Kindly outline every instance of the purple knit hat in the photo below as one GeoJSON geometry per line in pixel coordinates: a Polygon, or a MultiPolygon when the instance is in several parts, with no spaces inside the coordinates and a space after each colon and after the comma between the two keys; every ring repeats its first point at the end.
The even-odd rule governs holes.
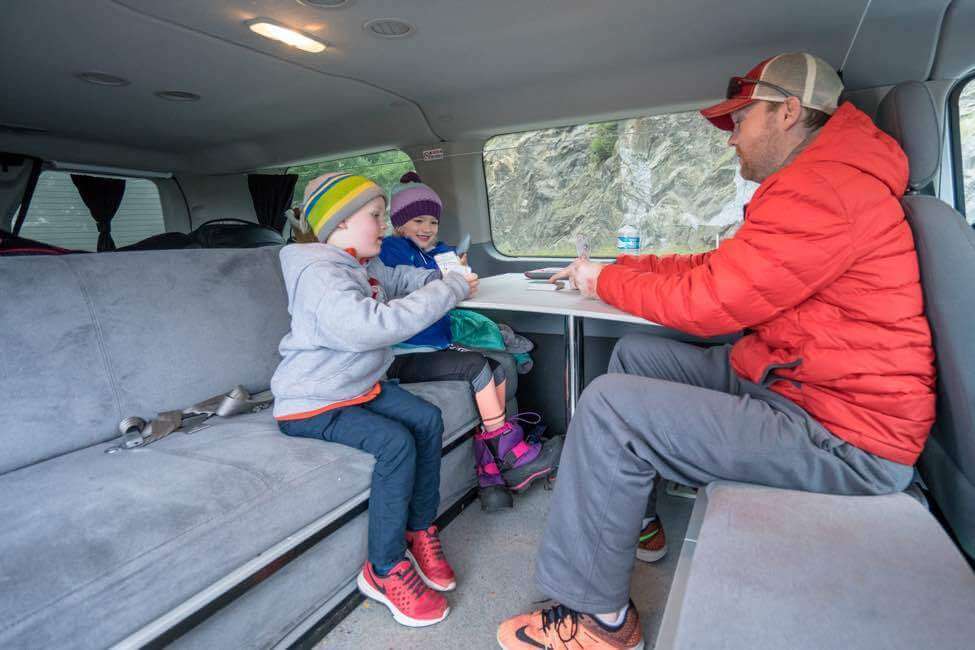
{"type": "Polygon", "coordinates": [[[440,219],[442,210],[442,202],[439,196],[428,186],[423,184],[416,172],[410,171],[402,176],[399,184],[392,188],[390,196],[390,220],[394,228],[400,227],[410,220],[417,217],[427,215],[440,219]]]}

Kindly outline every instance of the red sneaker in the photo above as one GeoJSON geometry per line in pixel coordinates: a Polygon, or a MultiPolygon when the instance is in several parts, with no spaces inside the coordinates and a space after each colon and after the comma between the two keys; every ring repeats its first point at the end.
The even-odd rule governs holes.
{"type": "Polygon", "coordinates": [[[444,596],[428,588],[410,562],[405,559],[395,565],[386,577],[380,577],[374,571],[371,563],[367,561],[357,579],[358,588],[365,595],[385,605],[391,612],[395,621],[408,627],[422,627],[432,625],[445,619],[449,613],[450,609],[444,596]]]}
{"type": "Polygon", "coordinates": [[[444,555],[436,526],[432,526],[424,531],[406,531],[407,546],[406,555],[412,561],[424,583],[432,589],[443,592],[450,591],[456,587],[455,575],[444,555]]]}

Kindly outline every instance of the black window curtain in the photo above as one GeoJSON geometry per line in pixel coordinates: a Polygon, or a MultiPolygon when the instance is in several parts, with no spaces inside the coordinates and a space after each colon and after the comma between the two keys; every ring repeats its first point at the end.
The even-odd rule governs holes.
{"type": "Polygon", "coordinates": [[[111,221],[117,212],[123,197],[125,189],[125,181],[121,179],[98,177],[76,174],[72,174],[71,178],[87,208],[96,222],[99,234],[97,252],[114,251],[116,247],[111,235],[111,221]]]}
{"type": "Polygon", "coordinates": [[[248,179],[248,184],[255,212],[260,224],[270,227],[282,234],[286,221],[285,210],[290,207],[296,183],[298,178],[296,174],[249,174],[248,179]]]}

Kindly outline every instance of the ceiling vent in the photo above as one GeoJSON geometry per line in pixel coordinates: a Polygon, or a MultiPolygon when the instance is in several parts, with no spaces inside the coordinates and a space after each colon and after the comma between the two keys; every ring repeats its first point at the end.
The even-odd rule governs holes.
{"type": "Polygon", "coordinates": [[[158,91],[154,94],[160,98],[168,101],[181,102],[193,102],[198,101],[201,99],[200,95],[194,93],[183,91],[158,91]]]}
{"type": "Polygon", "coordinates": [[[417,30],[414,26],[402,20],[396,19],[375,19],[367,22],[363,25],[364,29],[379,37],[391,39],[404,38],[413,34],[417,30]]]}
{"type": "Polygon", "coordinates": [[[299,4],[311,7],[325,9],[336,9],[348,7],[355,0],[297,0],[299,4]]]}
{"type": "Polygon", "coordinates": [[[76,73],[76,77],[86,82],[102,86],[118,87],[130,85],[129,80],[117,76],[99,72],[90,72],[84,72],[76,73]]]}

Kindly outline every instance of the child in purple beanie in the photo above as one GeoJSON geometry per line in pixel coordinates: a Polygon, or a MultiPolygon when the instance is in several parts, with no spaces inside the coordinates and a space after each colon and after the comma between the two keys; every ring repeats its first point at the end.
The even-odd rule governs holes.
{"type": "MultiPolygon", "coordinates": [[[[408,382],[466,379],[471,385],[482,422],[481,430],[475,436],[474,448],[482,509],[490,511],[513,507],[509,489],[518,493],[536,480],[549,475],[556,469],[561,448],[561,437],[544,443],[526,441],[521,426],[505,417],[506,379],[503,368],[497,361],[473,351],[451,349],[450,319],[448,315],[407,341],[404,346],[394,350],[396,357],[386,376],[408,382]],[[411,351],[423,347],[423,352],[411,351]]],[[[443,205],[440,197],[413,172],[408,172],[392,190],[390,200],[390,217],[395,235],[383,239],[380,258],[387,266],[407,265],[434,270],[438,268],[433,256],[455,250],[437,238],[443,205]]]]}

